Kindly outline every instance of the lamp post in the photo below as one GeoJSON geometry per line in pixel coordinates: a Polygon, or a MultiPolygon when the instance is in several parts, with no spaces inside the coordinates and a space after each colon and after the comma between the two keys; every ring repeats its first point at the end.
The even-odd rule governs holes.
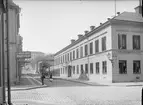
{"type": "Polygon", "coordinates": [[[111,61],[112,65],[113,68],[114,66],[114,60],[118,59],[117,58],[117,56],[113,51],[112,54],[110,53],[107,54],[108,59],[111,61]]]}

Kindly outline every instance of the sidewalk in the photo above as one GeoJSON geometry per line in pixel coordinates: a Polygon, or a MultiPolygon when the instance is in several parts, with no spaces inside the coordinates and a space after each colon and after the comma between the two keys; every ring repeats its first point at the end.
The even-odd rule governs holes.
{"type": "Polygon", "coordinates": [[[100,83],[88,81],[83,81],[78,79],[68,78],[52,77],[54,78],[61,79],[62,79],[75,82],[87,84],[93,86],[115,86],[122,87],[120,86],[124,87],[137,86],[143,86],[143,82],[131,82],[117,83],[100,83]]]}
{"type": "Polygon", "coordinates": [[[12,91],[19,90],[27,90],[31,89],[38,88],[46,87],[46,85],[41,85],[43,84],[39,81],[38,81],[32,77],[28,76],[22,76],[19,84],[12,86],[11,85],[11,89],[12,91]]]}

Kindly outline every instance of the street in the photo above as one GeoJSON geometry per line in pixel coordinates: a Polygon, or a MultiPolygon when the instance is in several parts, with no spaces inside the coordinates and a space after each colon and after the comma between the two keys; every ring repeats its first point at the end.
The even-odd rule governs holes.
{"type": "MultiPolygon", "coordinates": [[[[68,87],[81,86],[89,86],[89,85],[82,83],[75,82],[62,79],[55,78],[51,81],[50,82],[49,78],[45,78],[47,79],[44,79],[44,84],[49,87],[68,87]]],[[[41,82],[41,79],[39,78],[37,78],[35,79],[41,82]]]]}
{"type": "MultiPolygon", "coordinates": [[[[89,86],[85,84],[73,82],[65,80],[59,79],[61,80],[55,80],[52,82],[47,81],[49,80],[45,80],[45,84],[48,86],[44,86],[40,88],[18,90],[12,91],[12,102],[16,104],[17,105],[27,105],[25,104],[32,105],[56,105],[140,105],[141,103],[141,86],[128,87],[124,87],[106,86],[89,86]]],[[[37,82],[33,82],[32,81],[33,85],[37,86],[33,83],[38,83],[37,85],[39,85],[39,83],[37,82]]],[[[30,79],[33,81],[35,80],[31,78],[27,78],[30,79]]]]}

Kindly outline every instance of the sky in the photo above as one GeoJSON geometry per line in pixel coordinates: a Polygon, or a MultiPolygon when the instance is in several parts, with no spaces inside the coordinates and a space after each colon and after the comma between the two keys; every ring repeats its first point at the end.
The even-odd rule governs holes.
{"type": "MultiPolygon", "coordinates": [[[[34,1],[22,0],[13,0],[16,4],[20,6],[21,10],[20,17],[20,33],[19,33],[23,38],[23,50],[26,51],[40,51],[46,53],[55,53],[62,49],[71,43],[70,39],[76,39],[78,38],[77,34],[84,34],[85,29],[86,30],[90,30],[90,26],[94,25],[95,26],[97,27],[101,24],[99,23],[103,23],[108,20],[106,19],[115,16],[115,0],[99,0],[83,1],[73,0],[55,1],[38,0],[34,1]]],[[[134,8],[139,5],[139,1],[137,0],[116,0],[116,12],[122,12],[126,11],[131,12],[135,12],[134,8]]]]}

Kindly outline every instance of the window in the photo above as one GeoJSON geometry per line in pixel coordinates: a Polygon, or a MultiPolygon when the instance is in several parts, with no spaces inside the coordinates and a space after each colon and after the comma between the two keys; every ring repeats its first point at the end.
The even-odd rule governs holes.
{"type": "Polygon", "coordinates": [[[63,63],[64,61],[64,54],[63,56],[63,63]]]}
{"type": "Polygon", "coordinates": [[[140,48],[140,36],[138,35],[133,35],[133,49],[139,50],[140,48]]]}
{"type": "Polygon", "coordinates": [[[99,52],[99,40],[96,40],[95,43],[95,52],[99,52]]]}
{"type": "Polygon", "coordinates": [[[65,53],[65,63],[67,60],[67,55],[65,53]]]}
{"type": "Polygon", "coordinates": [[[82,59],[83,55],[83,47],[80,47],[80,56],[82,59]]]}
{"type": "Polygon", "coordinates": [[[93,54],[93,43],[91,41],[90,46],[90,54],[93,54]]]}
{"type": "Polygon", "coordinates": [[[70,52],[70,62],[72,59],[72,52],[70,52]]]}
{"type": "Polygon", "coordinates": [[[102,64],[103,69],[102,70],[103,74],[107,74],[107,62],[105,61],[103,61],[102,64]]]}
{"type": "Polygon", "coordinates": [[[105,51],[106,49],[106,37],[103,37],[102,40],[102,51],[105,51]]]}
{"type": "Polygon", "coordinates": [[[126,60],[119,60],[119,73],[122,74],[127,74],[127,67],[126,60]]]}
{"type": "Polygon", "coordinates": [[[99,62],[96,62],[96,74],[99,74],[99,62]]]}
{"type": "Polygon", "coordinates": [[[77,74],[79,74],[79,65],[77,65],[77,74]]]}
{"type": "Polygon", "coordinates": [[[85,73],[88,73],[88,64],[85,64],[85,73]]]}
{"type": "Polygon", "coordinates": [[[79,52],[77,48],[76,50],[76,57],[78,60],[79,56],[79,52]]]}
{"type": "Polygon", "coordinates": [[[62,67],[61,69],[61,75],[62,73],[62,67]]]}
{"type": "Polygon", "coordinates": [[[61,57],[61,64],[62,62],[62,55],[61,57]]]}
{"type": "Polygon", "coordinates": [[[84,71],[83,70],[83,65],[81,65],[81,75],[84,71]]]}
{"type": "Polygon", "coordinates": [[[134,62],[133,60],[133,73],[136,74],[140,74],[141,73],[140,62],[139,60],[135,60],[134,62]]]}
{"type": "Polygon", "coordinates": [[[75,58],[75,51],[73,51],[73,61],[75,58]]]}
{"type": "Polygon", "coordinates": [[[73,66],[73,74],[75,74],[75,66],[73,66]]]}
{"type": "Polygon", "coordinates": [[[89,55],[88,54],[88,45],[85,45],[85,56],[89,55]]]}
{"type": "Polygon", "coordinates": [[[68,62],[69,60],[69,52],[68,54],[68,62]]]}
{"type": "Polygon", "coordinates": [[[126,35],[124,34],[118,34],[118,48],[121,49],[126,49],[126,35]]]}
{"type": "Polygon", "coordinates": [[[90,63],[90,74],[93,74],[93,63],[90,63]]]}
{"type": "Polygon", "coordinates": [[[64,67],[63,69],[63,75],[64,73],[64,67]]]}

